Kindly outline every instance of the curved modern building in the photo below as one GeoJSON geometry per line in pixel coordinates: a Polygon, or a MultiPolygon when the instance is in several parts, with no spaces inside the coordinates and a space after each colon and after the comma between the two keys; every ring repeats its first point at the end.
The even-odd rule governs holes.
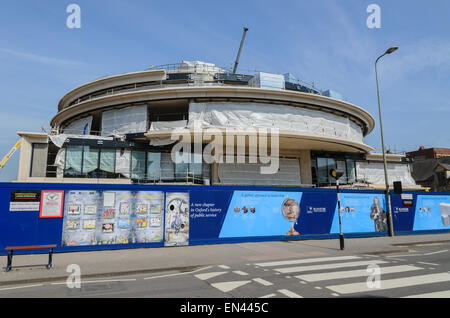
{"type": "MultiPolygon", "coordinates": [[[[214,185],[256,185],[318,187],[331,186],[334,182],[328,173],[331,168],[342,170],[344,175],[340,182],[352,187],[383,188],[384,178],[381,154],[370,154],[374,149],[364,143],[364,139],[375,127],[374,117],[362,108],[345,101],[334,91],[320,91],[295,79],[289,74],[275,74],[260,72],[253,74],[234,74],[211,63],[185,61],[178,64],[153,67],[148,70],[111,76],[90,82],[73,89],[61,98],[56,114],[50,121],[52,129],[51,134],[19,132],[22,142],[18,181],[25,182],[111,183],[180,183],[214,185]],[[275,168],[269,173],[260,173],[270,167],[275,168]]],[[[408,166],[401,155],[388,155],[390,182],[401,181],[405,187],[416,188],[408,166]]]]}

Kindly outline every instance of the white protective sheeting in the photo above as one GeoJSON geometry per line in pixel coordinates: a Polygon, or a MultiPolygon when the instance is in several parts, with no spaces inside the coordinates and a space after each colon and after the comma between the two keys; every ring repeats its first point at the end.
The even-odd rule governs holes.
{"type": "Polygon", "coordinates": [[[103,112],[102,115],[102,127],[101,136],[122,136],[126,134],[135,133],[141,133],[147,131],[147,105],[141,105],[139,106],[133,106],[120,109],[115,109],[103,112]]]}
{"type": "Polygon", "coordinates": [[[301,186],[300,169],[299,159],[291,159],[279,158],[279,168],[277,173],[273,174],[261,174],[261,167],[270,165],[269,164],[255,163],[248,163],[248,157],[245,163],[237,163],[237,159],[234,163],[222,163],[218,165],[218,172],[219,184],[224,185],[266,185],[301,186]]]}
{"type": "MultiPolygon", "coordinates": [[[[384,167],[383,162],[356,162],[356,173],[358,181],[364,182],[372,184],[385,184],[384,167]]],[[[412,186],[416,185],[416,184],[410,173],[410,171],[407,164],[395,163],[387,163],[387,169],[389,184],[393,184],[394,181],[401,181],[403,185],[407,185],[412,186]]]]}
{"type": "Polygon", "coordinates": [[[71,123],[63,129],[63,130],[65,134],[82,135],[89,135],[91,131],[93,117],[91,116],[87,116],[89,117],[82,118],[75,121],[71,123]]]}
{"type": "Polygon", "coordinates": [[[115,172],[122,175],[127,178],[130,178],[131,155],[131,151],[127,150],[122,151],[119,149],[117,150],[116,151],[116,161],[115,172]]]}
{"type": "Polygon", "coordinates": [[[177,121],[156,121],[151,123],[150,127],[150,131],[170,130],[175,129],[182,128],[186,128],[187,126],[187,120],[179,120],[177,121]]]}
{"type": "Polygon", "coordinates": [[[195,124],[202,128],[251,128],[277,128],[281,131],[289,131],[341,139],[361,143],[363,142],[363,134],[360,126],[351,121],[347,118],[316,110],[311,110],[292,106],[255,103],[206,102],[208,103],[190,103],[189,110],[189,120],[188,127],[193,128],[195,124]]]}
{"type": "Polygon", "coordinates": [[[62,149],[59,149],[55,159],[54,165],[56,166],[56,177],[59,178],[63,178],[64,174],[65,159],[66,149],[64,148],[60,148],[62,149]]]}
{"type": "MultiPolygon", "coordinates": [[[[153,122],[151,123],[149,131],[152,132],[164,130],[169,130],[186,128],[187,126],[187,120],[180,120],[178,121],[159,121],[153,122]]],[[[159,146],[168,145],[172,144],[176,142],[176,140],[172,140],[171,137],[162,138],[158,137],[150,139],[150,145],[153,146],[159,146]]]]}

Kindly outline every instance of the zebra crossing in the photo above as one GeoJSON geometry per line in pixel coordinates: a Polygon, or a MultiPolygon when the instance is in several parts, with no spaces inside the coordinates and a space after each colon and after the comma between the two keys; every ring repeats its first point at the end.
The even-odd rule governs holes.
{"type": "Polygon", "coordinates": [[[384,257],[361,255],[346,255],[348,256],[320,257],[254,263],[246,265],[253,270],[234,270],[229,267],[219,266],[222,270],[198,274],[194,277],[209,283],[212,287],[226,293],[232,292],[239,296],[239,290],[245,288],[248,294],[251,289],[262,298],[281,297],[299,298],[312,297],[334,297],[338,296],[351,297],[377,296],[382,297],[415,297],[420,298],[435,297],[450,298],[450,272],[428,267],[425,262],[403,263],[384,257]]]}
{"type": "MultiPolygon", "coordinates": [[[[391,290],[412,287],[419,288],[425,286],[428,291],[431,285],[436,284],[436,287],[444,290],[430,292],[413,295],[405,295],[400,297],[418,297],[422,298],[433,297],[450,297],[450,272],[445,272],[430,273],[426,266],[408,265],[402,264],[394,265],[392,260],[379,258],[370,258],[362,256],[343,256],[341,257],[327,257],[260,263],[254,264],[260,267],[271,268],[276,272],[283,274],[294,274],[294,277],[307,286],[312,283],[321,283],[321,286],[315,286],[315,288],[323,288],[331,292],[335,296],[342,296],[355,295],[363,293],[367,294],[383,292],[387,290],[391,290]],[[374,266],[378,269],[377,277],[374,276],[374,272],[368,269],[374,266]],[[379,279],[378,285],[373,283],[374,279],[379,279]],[[401,274],[403,277],[396,277],[401,274]],[[390,277],[393,275],[398,275],[395,277],[390,277]],[[351,280],[353,282],[345,282],[351,280]]],[[[424,262],[416,262],[420,264],[424,264],[424,262]]]]}

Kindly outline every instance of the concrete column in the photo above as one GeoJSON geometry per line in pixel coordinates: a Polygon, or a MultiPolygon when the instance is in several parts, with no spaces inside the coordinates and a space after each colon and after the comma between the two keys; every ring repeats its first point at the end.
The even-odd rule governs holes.
{"type": "Polygon", "coordinates": [[[299,152],[300,162],[300,170],[301,180],[302,184],[312,184],[311,162],[311,154],[310,150],[302,150],[299,152]]]}

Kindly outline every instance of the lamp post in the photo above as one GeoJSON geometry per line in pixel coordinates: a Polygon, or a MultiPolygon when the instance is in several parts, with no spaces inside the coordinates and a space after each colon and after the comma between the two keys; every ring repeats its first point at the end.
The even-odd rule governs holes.
{"type": "Polygon", "coordinates": [[[394,236],[393,226],[393,222],[391,206],[389,189],[389,185],[387,171],[386,151],[385,150],[383,130],[382,121],[380,98],[378,78],[377,69],[377,62],[384,56],[392,53],[396,51],[399,47],[394,46],[389,48],[386,52],[377,58],[375,64],[375,71],[377,88],[378,106],[379,113],[380,127],[382,147],[383,158],[384,168],[386,192],[386,200],[388,212],[388,216],[389,236],[394,236]]]}
{"type": "Polygon", "coordinates": [[[336,171],[335,169],[331,169],[329,172],[331,177],[335,179],[336,180],[337,200],[338,210],[339,230],[339,235],[340,249],[343,250],[345,249],[344,238],[342,230],[341,213],[340,201],[339,184],[339,180],[343,173],[342,171],[336,171]]]}

